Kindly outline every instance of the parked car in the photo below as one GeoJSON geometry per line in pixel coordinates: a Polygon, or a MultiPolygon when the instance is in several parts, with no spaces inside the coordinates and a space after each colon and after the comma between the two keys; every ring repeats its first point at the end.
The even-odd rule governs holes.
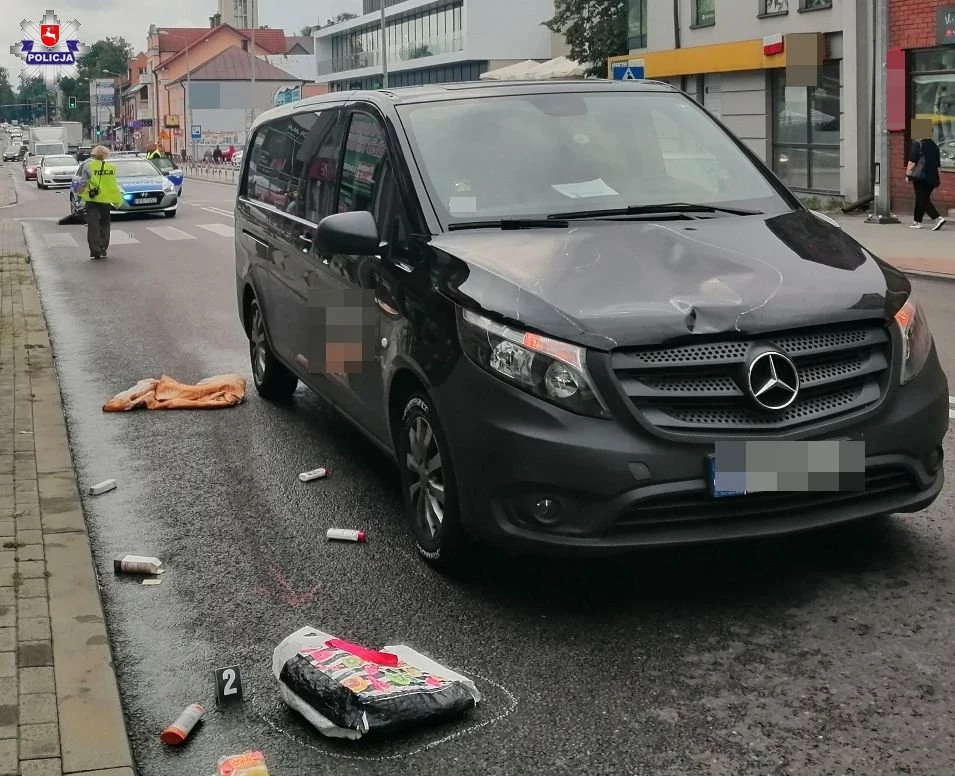
{"type": "Polygon", "coordinates": [[[37,173],[43,157],[35,156],[27,156],[24,160],[23,164],[24,174],[24,181],[37,180],[37,173]]]}
{"type": "Polygon", "coordinates": [[[175,186],[178,197],[181,197],[184,175],[183,171],[175,161],[168,157],[164,156],[148,160],[175,186]]]}
{"type": "Polygon", "coordinates": [[[317,97],[267,111],[254,124],[235,200],[237,309],[249,342],[255,387],[268,400],[287,401],[301,382],[322,395],[399,465],[405,515],[421,556],[445,567],[461,563],[472,540],[558,552],[589,553],[790,533],[887,513],[919,511],[937,499],[944,482],[942,442],[948,427],[949,391],[926,319],[904,274],[876,258],[828,218],[807,210],[750,150],[689,97],[662,83],[601,81],[435,85],[317,97]]]}
{"type": "Polygon", "coordinates": [[[16,161],[18,157],[19,153],[19,147],[11,145],[6,148],[3,153],[3,162],[12,161],[16,161]]]}
{"type": "MultiPolygon", "coordinates": [[[[109,161],[116,166],[116,180],[123,193],[123,204],[111,210],[115,214],[146,213],[162,213],[167,219],[177,216],[178,198],[175,187],[166,177],[162,175],[150,161],[135,155],[110,155],[109,161]]],[[[73,215],[85,211],[85,202],[70,190],[70,210],[73,215]]]]}
{"type": "Polygon", "coordinates": [[[38,189],[46,189],[56,187],[69,187],[78,170],[79,165],[75,157],[67,155],[43,155],[41,159],[35,177],[38,189]]]}

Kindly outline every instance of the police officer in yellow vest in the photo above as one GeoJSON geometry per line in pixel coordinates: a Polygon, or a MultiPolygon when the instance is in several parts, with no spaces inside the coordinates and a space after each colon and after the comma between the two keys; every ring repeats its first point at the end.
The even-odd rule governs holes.
{"type": "Polygon", "coordinates": [[[116,165],[107,161],[109,150],[103,146],[98,146],[92,150],[91,157],[84,162],[73,181],[72,188],[74,193],[84,200],[88,230],[88,241],[91,259],[106,258],[110,239],[111,209],[121,207],[123,200],[123,195],[116,178],[116,165]]]}
{"type": "Polygon", "coordinates": [[[147,153],[146,158],[151,159],[161,158],[162,154],[161,150],[157,147],[155,147],[147,153]]]}

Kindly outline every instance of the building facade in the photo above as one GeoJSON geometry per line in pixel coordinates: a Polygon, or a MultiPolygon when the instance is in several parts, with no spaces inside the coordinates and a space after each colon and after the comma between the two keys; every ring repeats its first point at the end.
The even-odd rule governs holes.
{"type": "Polygon", "coordinates": [[[244,29],[258,28],[259,24],[258,19],[258,0],[218,0],[218,10],[217,15],[221,23],[244,29]]]}
{"type": "MultiPolygon", "coordinates": [[[[141,132],[140,143],[159,142],[167,149],[182,149],[187,145],[187,129],[182,118],[183,110],[174,108],[182,97],[182,89],[166,88],[188,72],[230,48],[237,47],[260,56],[284,53],[288,48],[283,30],[261,29],[237,29],[219,22],[218,16],[213,16],[209,28],[150,28],[146,53],[148,75],[154,98],[152,102],[153,126],[150,133],[141,132]]],[[[248,105],[250,111],[262,106],[248,105]]]]}
{"type": "Polygon", "coordinates": [[[911,120],[916,118],[932,120],[935,140],[938,144],[942,155],[941,185],[932,198],[940,211],[955,208],[955,3],[936,0],[889,0],[889,50],[888,55],[887,124],[890,134],[891,192],[893,209],[899,213],[910,210],[914,202],[913,190],[904,175],[908,148],[911,141],[911,120]]]}
{"type": "Polygon", "coordinates": [[[257,113],[301,98],[303,80],[257,57],[253,59],[239,47],[232,47],[192,70],[188,82],[183,75],[169,85],[170,93],[177,95],[172,105],[179,122],[189,130],[193,125],[200,129],[200,138],[194,142],[189,134],[175,151],[180,152],[185,148],[191,156],[199,158],[219,145],[224,150],[231,145],[241,148],[245,146],[247,129],[250,124],[249,106],[254,106],[257,113]],[[253,60],[255,67],[255,80],[251,79],[253,60]]]}
{"type": "Polygon", "coordinates": [[[646,78],[666,81],[685,90],[719,118],[777,173],[790,188],[805,194],[855,201],[871,193],[872,135],[872,4],[863,0],[679,0],[675,3],[655,0],[628,0],[628,33],[630,54],[615,60],[643,59],[646,78]],[[806,68],[796,68],[796,51],[803,52],[807,43],[818,51],[812,80],[805,77],[806,68]]]}
{"type": "MultiPolygon", "coordinates": [[[[388,85],[392,87],[431,83],[477,80],[481,73],[527,59],[545,60],[568,53],[562,37],[552,33],[541,23],[554,16],[553,0],[443,0],[406,0],[400,3],[385,0],[388,85]]],[[[364,16],[313,32],[319,82],[328,83],[331,90],[378,88],[382,85],[381,0],[364,0],[364,16]]]]}

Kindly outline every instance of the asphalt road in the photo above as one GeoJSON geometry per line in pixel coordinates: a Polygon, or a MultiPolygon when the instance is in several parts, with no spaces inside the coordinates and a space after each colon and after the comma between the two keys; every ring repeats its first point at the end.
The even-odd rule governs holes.
{"type": "MultiPolygon", "coordinates": [[[[209,773],[220,756],[259,747],[276,776],[336,774],[627,774],[732,776],[782,774],[944,774],[955,759],[955,532],[951,486],[927,512],[795,538],[694,550],[641,553],[607,562],[512,561],[491,555],[473,575],[450,582],[419,562],[399,518],[396,475],[378,452],[304,389],[290,408],[273,407],[256,397],[236,312],[230,210],[231,187],[188,180],[179,218],[114,222],[118,235],[107,261],[89,261],[81,227],[59,227],[52,221],[24,221],[52,335],[80,484],[116,477],[120,489],[85,502],[134,750],[142,774],[157,776],[209,773]],[[307,624],[370,645],[406,643],[475,678],[486,702],[466,721],[380,743],[337,744],[319,736],[282,705],[270,672],[271,649],[286,635],[307,624]],[[104,400],[145,377],[167,374],[187,382],[233,370],[249,379],[249,400],[237,409],[199,413],[102,414],[104,400]],[[249,700],[230,712],[215,712],[182,750],[165,750],[157,735],[189,702],[212,704],[212,669],[236,663],[241,667],[249,700]],[[113,575],[112,556],[126,552],[160,556],[168,569],[157,588],[113,575]],[[327,527],[363,528],[371,537],[366,545],[326,543],[327,527]],[[302,485],[296,474],[320,465],[332,467],[330,478],[302,485]]],[[[937,336],[944,367],[955,386],[955,318],[951,284],[915,281],[937,336]]],[[[66,211],[63,197],[20,185],[21,204],[3,213],[29,219],[57,217],[66,211]]],[[[947,475],[955,483],[955,448],[947,440],[947,475]]]]}

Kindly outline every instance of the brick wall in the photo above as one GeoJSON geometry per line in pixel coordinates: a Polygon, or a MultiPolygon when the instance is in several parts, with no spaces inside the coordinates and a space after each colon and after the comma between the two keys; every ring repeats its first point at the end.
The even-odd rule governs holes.
{"type": "MultiPolygon", "coordinates": [[[[952,0],[889,0],[889,48],[915,49],[920,48],[932,48],[936,46],[936,12],[940,6],[952,4],[952,0]]],[[[890,151],[892,207],[898,216],[911,212],[914,202],[911,185],[904,177],[907,149],[907,133],[893,132],[890,136],[890,151]]],[[[933,196],[933,201],[943,214],[950,208],[955,208],[955,172],[943,172],[941,176],[942,184],[933,196]]]]}

